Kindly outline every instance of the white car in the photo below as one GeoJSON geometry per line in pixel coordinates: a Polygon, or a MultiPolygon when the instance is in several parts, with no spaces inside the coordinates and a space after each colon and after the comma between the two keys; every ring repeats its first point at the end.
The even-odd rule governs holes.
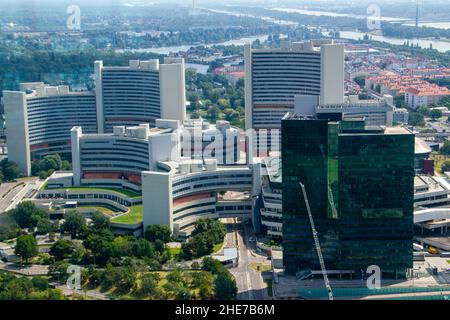
{"type": "Polygon", "coordinates": [[[251,237],[247,240],[250,242],[254,242],[257,240],[255,238],[251,237]]]}

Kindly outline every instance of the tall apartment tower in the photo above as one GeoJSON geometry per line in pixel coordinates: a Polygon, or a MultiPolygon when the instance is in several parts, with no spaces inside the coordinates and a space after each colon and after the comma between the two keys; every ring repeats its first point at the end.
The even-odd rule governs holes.
{"type": "Polygon", "coordinates": [[[111,133],[114,126],[130,126],[148,123],[154,127],[155,120],[160,118],[183,121],[186,117],[185,71],[184,58],[165,58],[164,64],[160,64],[158,59],[146,61],[130,60],[129,65],[124,67],[112,66],[104,66],[102,61],[95,61],[95,78],[97,111],[98,133],[111,133]]]}
{"type": "Polygon", "coordinates": [[[327,271],[360,277],[361,271],[372,265],[379,266],[384,277],[404,277],[407,268],[412,268],[413,258],[412,242],[413,238],[414,156],[414,134],[402,127],[389,128],[381,127],[366,127],[363,119],[338,121],[320,120],[288,114],[282,121],[282,208],[283,257],[286,273],[291,274],[304,270],[321,270],[314,242],[305,202],[299,183],[304,184],[319,240],[327,271]]]}
{"type": "Polygon", "coordinates": [[[295,96],[300,95],[314,96],[320,99],[320,104],[340,104],[344,102],[344,46],[340,44],[335,44],[330,40],[313,40],[313,41],[297,43],[282,42],[280,49],[252,49],[250,44],[245,46],[245,112],[246,129],[253,128],[256,132],[253,144],[257,155],[264,155],[273,150],[279,150],[281,119],[287,112],[294,112],[295,96]]]}

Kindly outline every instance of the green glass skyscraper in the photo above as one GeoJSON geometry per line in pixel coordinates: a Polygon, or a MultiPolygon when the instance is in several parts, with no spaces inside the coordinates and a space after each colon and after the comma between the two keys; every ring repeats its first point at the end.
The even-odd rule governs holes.
{"type": "Polygon", "coordinates": [[[407,268],[412,268],[413,256],[412,240],[413,236],[413,220],[414,136],[411,132],[404,128],[365,127],[364,120],[349,119],[341,121],[318,120],[289,114],[282,121],[283,239],[283,256],[286,274],[293,274],[306,269],[321,270],[304,201],[298,182],[304,183],[327,271],[354,271],[358,273],[371,265],[379,265],[384,277],[403,277],[407,268]]]}

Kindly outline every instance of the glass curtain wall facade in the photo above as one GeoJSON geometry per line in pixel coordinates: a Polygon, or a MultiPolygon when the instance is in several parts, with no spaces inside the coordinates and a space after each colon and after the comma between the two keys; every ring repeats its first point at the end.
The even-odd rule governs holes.
{"type": "Polygon", "coordinates": [[[414,135],[402,128],[382,129],[365,129],[362,121],[351,121],[333,122],[326,120],[304,119],[292,116],[282,121],[283,241],[284,264],[286,273],[291,274],[307,269],[321,270],[314,242],[304,199],[298,182],[304,183],[314,220],[327,270],[353,270],[357,274],[371,265],[378,265],[385,276],[398,277],[404,275],[405,269],[412,267],[413,208],[414,148],[414,135]]]}

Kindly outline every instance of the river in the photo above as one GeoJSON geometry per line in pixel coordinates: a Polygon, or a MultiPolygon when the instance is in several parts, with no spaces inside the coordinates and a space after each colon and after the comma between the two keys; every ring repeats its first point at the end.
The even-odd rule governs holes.
{"type": "MultiPolygon", "coordinates": [[[[337,17],[346,17],[358,19],[367,19],[367,15],[363,15],[344,13],[340,13],[325,11],[318,11],[305,9],[283,8],[273,8],[270,10],[275,11],[289,13],[296,13],[306,15],[322,16],[337,17]]],[[[382,21],[393,22],[403,22],[403,25],[411,26],[415,26],[415,19],[410,18],[392,17],[382,16],[378,19],[382,21]]],[[[450,29],[450,21],[441,22],[419,21],[419,25],[420,27],[424,26],[442,29],[450,29]]]]}
{"type": "Polygon", "coordinates": [[[153,48],[126,49],[116,49],[115,52],[118,53],[128,52],[149,53],[154,53],[164,55],[168,55],[171,53],[186,52],[191,48],[196,46],[203,45],[206,47],[211,47],[215,45],[223,45],[227,46],[234,45],[241,46],[247,43],[252,43],[257,40],[264,42],[268,39],[268,35],[262,35],[258,36],[246,37],[241,38],[218,43],[204,44],[197,44],[176,46],[172,46],[153,48]]]}
{"type": "MultiPolygon", "coordinates": [[[[405,39],[389,37],[378,35],[368,35],[371,36],[372,40],[389,43],[395,45],[403,45],[407,41],[414,44],[418,43],[421,48],[429,48],[432,43],[433,48],[440,52],[444,52],[450,51],[450,41],[435,40],[415,39],[405,39]]],[[[344,39],[348,39],[357,40],[362,39],[366,33],[361,32],[349,31],[340,31],[340,37],[344,39]]]]}

